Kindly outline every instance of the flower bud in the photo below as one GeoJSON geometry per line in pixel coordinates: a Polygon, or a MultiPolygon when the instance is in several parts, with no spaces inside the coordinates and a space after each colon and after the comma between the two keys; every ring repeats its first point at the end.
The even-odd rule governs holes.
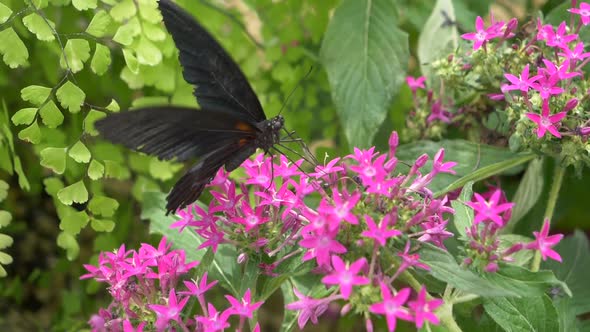
{"type": "Polygon", "coordinates": [[[246,262],[248,259],[248,255],[246,253],[243,253],[239,254],[237,258],[237,262],[238,264],[242,264],[246,262]]]}
{"type": "Polygon", "coordinates": [[[568,100],[566,104],[563,109],[564,112],[567,112],[571,110],[577,106],[578,104],[578,100],[577,98],[573,98],[569,100],[568,100]]]}
{"type": "Polygon", "coordinates": [[[340,315],[343,316],[344,316],[351,310],[352,306],[350,303],[346,303],[342,308],[340,311],[340,315]]]}
{"type": "Polygon", "coordinates": [[[490,263],[485,267],[485,271],[487,272],[494,273],[498,271],[499,267],[497,263],[493,262],[491,263],[490,263]]]}
{"type": "Polygon", "coordinates": [[[390,149],[390,156],[394,156],[395,155],[396,149],[399,144],[399,137],[396,131],[393,131],[390,136],[388,141],[390,149]]]}
{"type": "Polygon", "coordinates": [[[416,168],[420,168],[424,166],[428,160],[429,156],[426,154],[424,154],[417,158],[414,164],[414,165],[416,168]]]}
{"type": "Polygon", "coordinates": [[[369,332],[373,332],[373,326],[372,322],[370,318],[367,318],[365,323],[366,331],[369,332]]]}

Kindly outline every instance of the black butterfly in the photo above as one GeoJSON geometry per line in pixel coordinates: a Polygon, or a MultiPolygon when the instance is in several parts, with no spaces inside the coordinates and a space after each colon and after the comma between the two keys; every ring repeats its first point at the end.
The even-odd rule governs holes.
{"type": "Polygon", "coordinates": [[[207,31],[188,13],[169,0],[159,0],[159,6],[165,26],[172,36],[178,49],[184,77],[187,82],[195,85],[194,94],[201,106],[200,110],[173,106],[147,107],[135,111],[112,114],[96,122],[96,127],[105,138],[113,142],[122,144],[129,148],[159,157],[166,160],[176,158],[179,162],[194,158],[201,158],[176,183],[167,198],[167,214],[183,208],[198,199],[204,188],[212,179],[220,167],[224,166],[228,172],[235,169],[259,148],[267,152],[280,141],[279,133],[285,123],[281,115],[267,120],[259,101],[239,67],[207,31]]]}

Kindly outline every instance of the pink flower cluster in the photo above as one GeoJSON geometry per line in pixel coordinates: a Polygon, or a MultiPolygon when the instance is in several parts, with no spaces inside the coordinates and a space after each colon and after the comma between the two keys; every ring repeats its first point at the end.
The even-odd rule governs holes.
{"type": "MultiPolygon", "coordinates": [[[[144,243],[138,251],[126,249],[124,244],[114,253],[104,252],[99,255],[98,266],[84,265],[89,273],[81,276],[81,279],[93,278],[97,281],[107,283],[109,292],[113,298],[109,307],[92,316],[89,322],[93,331],[115,331],[133,332],[146,330],[165,331],[174,326],[184,331],[192,330],[202,332],[222,331],[231,325],[228,321],[231,316],[238,316],[240,320],[238,331],[242,331],[246,318],[252,318],[252,313],[261,306],[262,302],[252,303],[249,288],[245,293],[243,298],[239,300],[231,296],[226,296],[231,307],[219,313],[213,305],[205,300],[204,294],[218,282],[207,283],[207,272],[198,280],[187,281],[182,279],[187,277],[189,272],[198,262],[186,262],[184,250],[170,250],[170,246],[163,237],[157,249],[144,243]],[[186,305],[191,297],[195,298],[201,306],[202,314],[187,318],[186,305]]],[[[255,326],[255,331],[259,331],[259,327],[255,326]]]]}
{"type": "Polygon", "coordinates": [[[466,231],[469,243],[466,249],[467,258],[463,261],[467,265],[473,265],[487,272],[496,272],[499,268],[499,261],[513,261],[513,255],[519,251],[527,249],[540,251],[543,259],[551,258],[561,262],[561,257],[552,249],[564,236],[560,234],[549,236],[549,220],[545,221],[541,232],[534,232],[535,240],[529,243],[515,243],[504,249],[500,248],[500,231],[506,226],[512,215],[511,210],[515,204],[507,201],[505,194],[501,189],[492,186],[488,191],[482,194],[475,193],[472,201],[465,203],[475,211],[474,223],[466,231]]]}
{"type": "Polygon", "coordinates": [[[229,180],[226,172],[220,171],[211,183],[213,199],[206,210],[195,203],[179,213],[180,219],[171,226],[180,229],[189,228],[205,240],[199,248],[211,247],[215,251],[220,244],[231,244],[242,250],[238,260],[243,261],[253,254],[262,254],[274,259],[272,263],[260,264],[261,272],[273,276],[279,275],[275,270],[285,260],[299,255],[303,261],[313,260],[317,265],[315,272],[323,275],[322,281],[331,291],[326,298],[314,299],[296,291],[300,301],[289,304],[287,308],[300,311],[298,324],[302,329],[310,318],[314,323],[332,301],[344,302],[343,313],[355,307],[370,313],[386,316],[391,330],[395,327],[394,317],[411,320],[421,327],[424,321],[439,322],[432,313],[441,302],[437,300],[426,300],[426,289],[416,290],[415,299],[410,301],[410,289],[396,290],[392,284],[402,272],[410,268],[428,268],[412,250],[410,239],[431,243],[444,249],[443,240],[453,235],[446,230],[447,219],[454,211],[448,207],[446,197],[438,199],[433,198],[428,186],[439,173],[453,173],[454,162],[444,162],[444,149],[435,154],[430,170],[425,170],[429,157],[424,153],[403,173],[396,171],[399,163],[395,155],[398,143],[397,133],[393,133],[389,141],[390,147],[388,153],[379,153],[374,149],[354,149],[354,153],[342,159],[336,158],[317,168],[309,175],[300,170],[301,161],[293,163],[281,155],[278,164],[273,164],[272,159],[260,154],[242,165],[247,177],[239,184],[229,180]],[[359,296],[361,287],[372,289],[380,284],[382,301],[374,303],[359,296]],[[389,300],[398,303],[397,314],[389,311],[389,300]],[[395,252],[384,259],[380,251],[395,252]],[[320,202],[312,205],[307,202],[315,200],[320,202]]]}

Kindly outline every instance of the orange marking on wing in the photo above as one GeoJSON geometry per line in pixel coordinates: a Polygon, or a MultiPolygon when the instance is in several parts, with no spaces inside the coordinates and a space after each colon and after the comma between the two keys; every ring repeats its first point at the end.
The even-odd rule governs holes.
{"type": "Polygon", "coordinates": [[[236,129],[243,131],[251,132],[255,131],[253,127],[249,124],[245,122],[238,122],[235,126],[236,129]]]}
{"type": "Polygon", "coordinates": [[[241,139],[240,139],[238,143],[239,147],[241,147],[245,145],[247,142],[248,144],[249,139],[243,138],[241,139]]]}

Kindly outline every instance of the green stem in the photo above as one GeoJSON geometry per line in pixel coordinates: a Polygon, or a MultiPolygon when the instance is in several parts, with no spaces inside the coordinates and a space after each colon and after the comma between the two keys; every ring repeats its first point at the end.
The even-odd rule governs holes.
{"type": "Polygon", "coordinates": [[[450,303],[444,303],[437,312],[441,322],[446,328],[446,331],[453,332],[462,332],[461,328],[460,328],[456,322],[453,317],[452,308],[453,310],[453,305],[450,303]]]}
{"type": "Polygon", "coordinates": [[[554,174],[551,190],[550,191],[544,216],[545,219],[551,221],[557,200],[560,189],[561,188],[565,172],[565,167],[558,164],[555,169],[554,174]]]}
{"type": "MultiPolygon", "coordinates": [[[[562,185],[566,168],[558,164],[556,164],[552,184],[549,195],[544,215],[544,219],[545,219],[551,222],[555,208],[558,197],[559,192],[562,185]]],[[[541,261],[541,255],[540,251],[536,251],[531,264],[531,271],[536,272],[539,270],[541,261]]]]}

